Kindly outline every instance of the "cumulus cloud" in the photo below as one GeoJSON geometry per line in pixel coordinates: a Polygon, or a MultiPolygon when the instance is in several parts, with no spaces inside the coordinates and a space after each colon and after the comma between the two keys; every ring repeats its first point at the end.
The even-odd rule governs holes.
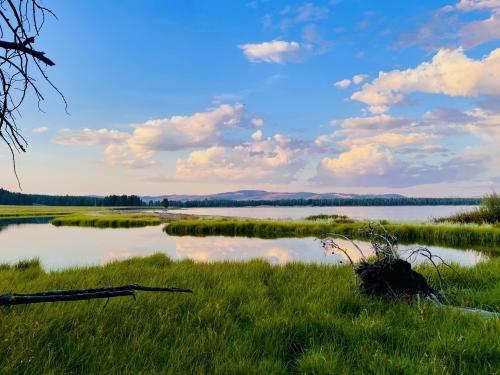
{"type": "Polygon", "coordinates": [[[39,127],[32,130],[36,133],[45,133],[50,129],[47,127],[39,127]]]}
{"type": "Polygon", "coordinates": [[[334,84],[335,87],[343,89],[348,88],[351,84],[356,85],[357,85],[363,82],[368,76],[369,75],[364,74],[360,74],[352,77],[352,79],[344,79],[339,81],[334,84]]]}
{"type": "Polygon", "coordinates": [[[364,74],[361,74],[353,76],[352,81],[355,84],[359,84],[363,82],[368,76],[369,75],[364,74]]]}
{"type": "Polygon", "coordinates": [[[290,42],[281,40],[273,40],[269,42],[257,43],[250,43],[237,46],[242,50],[245,55],[251,62],[260,63],[264,62],[269,63],[275,63],[282,64],[289,61],[298,61],[306,54],[312,50],[312,46],[310,44],[306,44],[293,41],[290,42]]]}
{"type": "Polygon", "coordinates": [[[353,177],[377,175],[383,175],[394,166],[395,162],[391,153],[387,150],[381,150],[374,144],[366,144],[368,145],[353,146],[349,151],[342,153],[336,158],[330,158],[326,157],[321,160],[321,168],[336,177],[344,179],[348,179],[353,177]]]}
{"type": "Polygon", "coordinates": [[[179,181],[198,181],[215,182],[226,181],[250,182],[254,183],[261,182],[288,182],[294,179],[297,172],[303,165],[304,148],[290,139],[279,134],[272,137],[265,138],[257,130],[253,142],[246,142],[233,147],[226,147],[216,146],[201,150],[191,152],[187,158],[177,160],[175,179],[179,181]]]}
{"type": "Polygon", "coordinates": [[[378,77],[370,83],[363,85],[362,89],[352,94],[351,99],[365,103],[371,106],[380,106],[396,104],[404,101],[406,95],[417,92],[440,94],[451,96],[477,96],[481,94],[500,95],[500,48],[494,50],[481,60],[474,60],[465,55],[462,48],[451,50],[442,49],[434,56],[430,62],[425,62],[416,67],[405,70],[395,70],[388,72],[381,72],[378,77]]]}
{"type": "Polygon", "coordinates": [[[385,105],[374,105],[368,107],[368,112],[375,114],[381,114],[387,112],[389,109],[389,107],[385,105]]]}
{"type": "Polygon", "coordinates": [[[388,132],[366,137],[351,137],[340,142],[341,145],[348,146],[371,144],[384,145],[393,148],[423,143],[439,139],[439,136],[434,134],[414,133],[403,134],[394,132],[388,132]]]}
{"type": "Polygon", "coordinates": [[[93,130],[85,127],[83,130],[76,130],[65,128],[59,131],[53,142],[57,144],[74,145],[104,145],[112,143],[122,143],[127,141],[130,137],[129,133],[116,130],[109,130],[104,128],[97,130],[93,130]]]}
{"type": "Polygon", "coordinates": [[[355,146],[351,150],[341,154],[336,158],[324,158],[319,165],[317,173],[314,179],[316,183],[324,185],[333,183],[339,186],[354,186],[358,185],[371,186],[402,187],[443,182],[469,180],[481,174],[485,170],[490,158],[488,154],[468,153],[444,160],[438,163],[406,163],[403,159],[398,159],[387,149],[382,149],[375,145],[365,145],[363,146],[355,146]]]}
{"type": "Polygon", "coordinates": [[[142,124],[134,126],[134,130],[128,142],[129,146],[134,150],[141,151],[172,151],[195,147],[202,147],[220,142],[225,132],[233,128],[239,127],[243,126],[243,121],[244,107],[240,104],[230,105],[224,104],[204,112],[200,112],[187,116],[174,116],[167,118],[147,121],[142,124]]]}
{"type": "Polygon", "coordinates": [[[347,79],[343,79],[335,83],[334,86],[338,88],[345,89],[343,88],[348,88],[351,84],[351,80],[347,79]]]}
{"type": "Polygon", "coordinates": [[[251,121],[252,124],[257,127],[260,127],[264,125],[264,120],[260,118],[252,118],[251,121]]]}
{"type": "Polygon", "coordinates": [[[260,130],[258,130],[252,134],[252,139],[256,141],[258,141],[262,139],[263,135],[262,131],[260,130]]]}
{"type": "Polygon", "coordinates": [[[369,186],[401,187],[481,178],[485,179],[498,174],[497,169],[500,162],[500,150],[497,145],[500,140],[500,111],[493,109],[475,108],[466,112],[448,108],[438,108],[419,117],[396,117],[384,114],[375,116],[356,117],[333,121],[332,125],[336,128],[335,132],[317,137],[315,144],[320,152],[329,152],[332,156],[324,157],[318,165],[317,173],[313,180],[321,185],[334,184],[341,186],[354,186],[358,184],[369,186]],[[463,137],[467,137],[467,146],[460,146],[463,137]]]}
{"type": "MultiPolygon", "coordinates": [[[[93,130],[88,128],[81,130],[61,129],[53,140],[55,144],[78,145],[105,145],[104,155],[106,163],[114,166],[141,167],[155,164],[152,159],[155,153],[165,151],[175,151],[185,149],[206,147],[210,145],[224,144],[224,135],[232,129],[250,127],[255,125],[247,124],[244,119],[244,107],[240,104],[230,105],[224,104],[215,108],[185,116],[173,116],[166,118],[147,121],[141,124],[134,125],[132,133],[106,129],[93,130]]],[[[263,121],[257,121],[257,124],[263,124],[263,121]]]]}

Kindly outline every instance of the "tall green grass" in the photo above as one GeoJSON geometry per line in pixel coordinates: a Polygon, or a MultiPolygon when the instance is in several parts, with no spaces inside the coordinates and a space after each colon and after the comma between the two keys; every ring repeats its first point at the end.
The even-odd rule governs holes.
{"type": "MultiPolygon", "coordinates": [[[[26,262],[21,266],[0,267],[0,292],[30,292],[54,289],[95,287],[133,283],[194,288],[193,295],[149,293],[138,293],[136,301],[127,297],[112,299],[105,308],[102,300],[20,306],[0,309],[0,374],[139,374],[394,374],[496,374],[500,366],[500,319],[492,319],[435,308],[427,303],[387,302],[358,294],[349,266],[336,266],[293,264],[273,266],[263,261],[206,264],[189,261],[173,262],[162,254],[145,258],[136,258],[99,267],[82,268],[46,273],[37,262],[26,262]]],[[[445,270],[443,275],[452,304],[500,311],[500,258],[469,269],[458,269],[460,276],[445,270]]],[[[420,268],[435,286],[437,282],[430,268],[420,268]]]]}
{"type": "Polygon", "coordinates": [[[493,224],[500,222],[500,194],[495,193],[484,196],[482,203],[478,208],[468,211],[460,212],[449,217],[439,218],[435,219],[436,222],[447,222],[463,224],[468,224],[472,223],[477,224],[482,224],[486,223],[493,224]]]}
{"type": "Polygon", "coordinates": [[[81,212],[87,212],[95,209],[95,207],[70,207],[64,206],[60,207],[54,206],[14,206],[0,205],[0,218],[26,218],[44,216],[59,216],[81,212]]]}
{"type": "MultiPolygon", "coordinates": [[[[366,228],[366,223],[361,221],[351,222],[317,222],[266,220],[211,219],[213,220],[186,220],[174,221],[166,226],[165,231],[171,235],[186,235],[203,236],[212,235],[243,236],[267,238],[318,236],[328,233],[334,233],[347,235],[360,239],[365,238],[363,229],[366,228]]],[[[445,225],[417,224],[393,224],[389,223],[384,226],[397,237],[399,241],[408,243],[417,242],[425,244],[439,244],[453,246],[479,245],[496,246],[495,251],[500,252],[500,228],[492,227],[445,225]]]]}
{"type": "Polygon", "coordinates": [[[110,228],[108,227],[116,228],[139,227],[154,225],[158,225],[162,222],[158,217],[154,217],[142,214],[97,214],[93,215],[89,214],[76,214],[56,218],[51,221],[52,224],[56,226],[84,226],[89,227],[110,228]]]}

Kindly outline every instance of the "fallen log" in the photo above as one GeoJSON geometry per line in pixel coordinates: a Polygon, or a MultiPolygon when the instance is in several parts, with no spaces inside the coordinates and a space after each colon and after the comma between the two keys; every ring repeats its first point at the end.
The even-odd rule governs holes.
{"type": "Polygon", "coordinates": [[[113,287],[93,288],[83,289],[61,290],[56,290],[44,292],[37,293],[21,294],[14,293],[11,295],[18,296],[40,296],[63,295],[69,295],[86,293],[107,292],[122,291],[126,290],[141,291],[173,292],[179,292],[192,293],[191,289],[176,288],[154,287],[145,286],[137,284],[130,284],[126,285],[113,287]]]}
{"type": "Polygon", "coordinates": [[[135,299],[135,291],[141,291],[164,292],[193,293],[191,289],[179,288],[152,287],[135,284],[121,286],[98,288],[64,290],[56,290],[44,292],[25,294],[12,293],[8,294],[0,295],[0,306],[11,306],[13,305],[52,302],[75,301],[118,297],[123,296],[133,296],[135,299]]]}

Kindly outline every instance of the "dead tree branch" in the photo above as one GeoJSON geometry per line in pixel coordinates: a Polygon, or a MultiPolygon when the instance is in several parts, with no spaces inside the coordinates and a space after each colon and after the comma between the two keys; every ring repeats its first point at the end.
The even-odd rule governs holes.
{"type": "Polygon", "coordinates": [[[41,0],[0,0],[0,134],[0,138],[7,146],[11,155],[14,173],[20,189],[20,183],[16,168],[16,153],[25,152],[28,144],[16,122],[20,114],[19,110],[29,92],[33,93],[37,101],[38,109],[41,110],[41,104],[44,98],[38,84],[44,81],[50,85],[62,99],[67,108],[67,102],[63,94],[52,82],[42,66],[55,66],[54,61],[47,57],[44,52],[34,48],[35,37],[39,36],[47,15],[55,17],[52,11],[41,5],[41,0]]]}
{"type": "Polygon", "coordinates": [[[163,292],[192,293],[192,289],[178,288],[152,287],[134,284],[112,287],[66,290],[58,290],[27,294],[23,294],[13,293],[0,295],[0,306],[10,306],[22,304],[44,303],[49,302],[74,301],[119,297],[122,296],[133,296],[135,299],[135,291],[163,292]]]}

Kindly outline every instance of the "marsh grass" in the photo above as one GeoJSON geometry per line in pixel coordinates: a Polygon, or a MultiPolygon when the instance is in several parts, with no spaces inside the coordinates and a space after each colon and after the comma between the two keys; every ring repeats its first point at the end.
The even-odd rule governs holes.
{"type": "MultiPolygon", "coordinates": [[[[366,222],[359,221],[343,223],[335,222],[288,221],[278,220],[250,220],[228,219],[212,219],[210,220],[185,220],[175,221],[165,226],[165,231],[171,235],[185,235],[202,236],[213,235],[242,236],[266,238],[297,237],[319,236],[328,233],[337,233],[360,239],[366,239],[366,222]]],[[[401,243],[418,243],[430,245],[458,246],[481,245],[492,247],[491,252],[500,254],[500,228],[493,226],[469,226],[426,224],[405,224],[385,223],[384,225],[390,233],[394,234],[401,243]]]]}
{"type": "Polygon", "coordinates": [[[499,224],[500,220],[500,194],[496,193],[492,193],[484,197],[481,205],[475,209],[458,213],[449,217],[437,218],[434,222],[446,222],[462,224],[499,224]]]}
{"type": "MultiPolygon", "coordinates": [[[[97,374],[156,373],[177,374],[290,374],[494,374],[500,367],[499,319],[487,319],[446,309],[437,309],[427,304],[399,301],[389,303],[357,293],[351,269],[346,266],[307,265],[296,263],[276,267],[259,260],[242,263],[223,262],[210,264],[187,261],[174,262],[162,254],[145,258],[134,258],[98,267],[78,268],[47,274],[36,261],[0,268],[0,291],[32,292],[55,289],[95,287],[133,283],[194,288],[193,295],[137,293],[137,301],[127,297],[112,299],[105,308],[102,300],[20,306],[0,309],[0,374],[76,373],[97,374]]],[[[457,268],[461,276],[445,271],[443,275],[452,304],[500,311],[500,259],[494,259],[470,269],[457,268]]],[[[420,266],[418,270],[435,282],[433,270],[420,266]]]]}
{"type": "Polygon", "coordinates": [[[118,214],[96,213],[92,214],[86,213],[81,214],[74,214],[55,218],[50,222],[56,226],[80,226],[104,228],[119,228],[140,227],[154,225],[158,225],[162,222],[160,218],[145,214],[118,214]]]}
{"type": "Polygon", "coordinates": [[[311,215],[304,218],[304,220],[309,221],[334,221],[338,223],[342,222],[343,223],[352,223],[355,221],[354,220],[345,215],[329,214],[320,214],[316,215],[311,215]]]}
{"type": "Polygon", "coordinates": [[[59,216],[71,214],[81,212],[86,212],[90,211],[95,210],[95,207],[68,207],[64,206],[60,207],[54,206],[16,206],[0,205],[0,218],[27,218],[45,216],[59,216]]]}

